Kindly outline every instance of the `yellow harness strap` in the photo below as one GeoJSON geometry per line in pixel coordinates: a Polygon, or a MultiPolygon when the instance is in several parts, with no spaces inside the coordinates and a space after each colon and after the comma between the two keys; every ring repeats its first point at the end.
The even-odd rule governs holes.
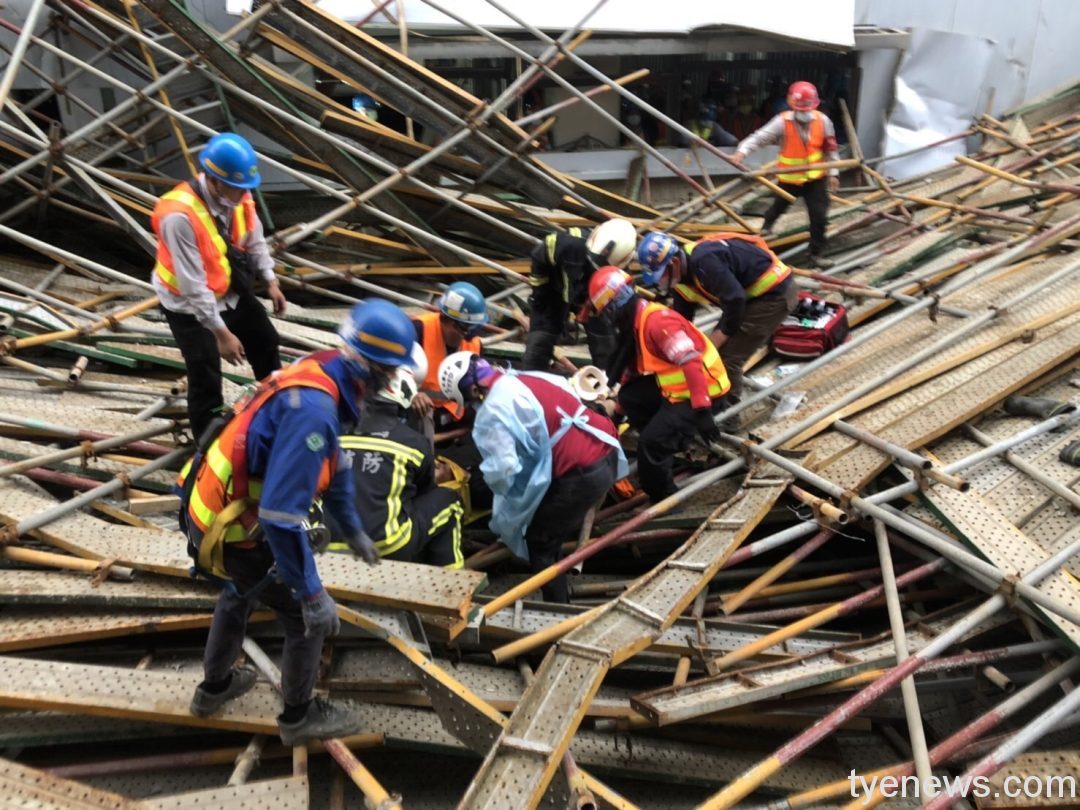
{"type": "Polygon", "coordinates": [[[218,514],[214,518],[200,542],[198,563],[199,567],[215,576],[227,580],[232,578],[227,575],[224,566],[225,534],[230,525],[234,523],[249,507],[255,503],[252,499],[240,499],[230,503],[218,514]]]}

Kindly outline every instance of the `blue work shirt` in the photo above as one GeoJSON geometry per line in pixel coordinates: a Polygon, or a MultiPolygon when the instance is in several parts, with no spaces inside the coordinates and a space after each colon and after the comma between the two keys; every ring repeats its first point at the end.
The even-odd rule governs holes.
{"type": "MultiPolygon", "coordinates": [[[[772,266],[773,260],[770,255],[756,246],[742,240],[732,239],[727,241],[699,242],[688,257],[686,283],[693,285],[695,278],[710,297],[716,299],[723,312],[717,327],[722,333],[730,337],[738,331],[744,317],[747,300],[746,288],[750,286],[772,266]]],[[[673,298],[673,310],[692,321],[697,305],[676,293],[673,298]]],[[[783,285],[779,285],[766,295],[775,294],[783,285]]]]}
{"type": "Polygon", "coordinates": [[[357,383],[362,381],[357,369],[340,356],[320,365],[337,385],[340,395],[337,405],[330,395],[318,389],[300,386],[287,388],[271,396],[255,415],[248,430],[247,455],[249,477],[263,480],[263,487],[259,502],[259,519],[277,566],[279,576],[298,598],[313,596],[323,588],[302,524],[307,519],[324,461],[338,456],[337,471],[322,499],[324,510],[331,514],[346,536],[357,536],[362,528],[355,506],[354,485],[348,457],[341,455],[338,439],[342,423],[356,421],[359,417],[357,383]]]}

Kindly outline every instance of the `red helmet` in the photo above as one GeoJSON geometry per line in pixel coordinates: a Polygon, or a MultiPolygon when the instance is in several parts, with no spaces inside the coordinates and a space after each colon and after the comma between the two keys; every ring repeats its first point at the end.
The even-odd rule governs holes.
{"type": "Polygon", "coordinates": [[[613,301],[617,307],[625,304],[633,294],[633,287],[632,280],[629,274],[617,267],[608,265],[597,269],[592,275],[589,282],[589,300],[596,312],[601,312],[613,301]]]}
{"type": "Polygon", "coordinates": [[[805,81],[796,81],[789,87],[787,98],[788,105],[794,110],[799,111],[810,111],[818,108],[820,102],[817,89],[812,83],[805,81]]]}

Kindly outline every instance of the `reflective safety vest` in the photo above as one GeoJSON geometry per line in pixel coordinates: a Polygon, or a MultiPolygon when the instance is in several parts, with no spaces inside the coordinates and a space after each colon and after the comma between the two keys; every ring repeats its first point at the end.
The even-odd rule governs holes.
{"type": "MultiPolygon", "coordinates": [[[[340,395],[337,385],[321,367],[320,362],[336,355],[336,350],[329,350],[305,358],[267,377],[249,398],[243,399],[234,406],[234,416],[207,450],[200,466],[195,472],[196,477],[187,507],[189,520],[205,534],[200,549],[200,558],[204,547],[217,546],[216,554],[221,555],[220,542],[240,542],[250,540],[258,523],[258,505],[262,487],[261,480],[249,478],[247,466],[247,434],[254,417],[270,397],[284,389],[298,386],[314,388],[330,395],[337,404],[340,395]]],[[[336,456],[323,462],[316,489],[317,496],[328,488],[336,470],[336,456]]],[[[180,473],[178,484],[182,490],[186,476],[191,473],[190,462],[180,473]]]]}
{"type": "MultiPolygon", "coordinates": [[[[440,312],[429,312],[414,319],[422,325],[422,347],[428,360],[428,373],[421,387],[429,391],[437,392],[441,391],[438,375],[439,368],[443,359],[448,355],[442,333],[440,312]]],[[[455,420],[460,420],[465,414],[465,408],[452,401],[439,397],[433,404],[448,411],[455,420]]],[[[481,344],[479,337],[467,340],[462,340],[456,351],[468,351],[474,354],[480,354],[481,344]]]]}
{"type": "MultiPolygon", "coordinates": [[[[650,315],[668,308],[660,304],[651,302],[640,308],[635,320],[635,331],[637,338],[637,371],[642,374],[654,374],[663,397],[672,403],[689,400],[691,395],[685,373],[681,367],[651,353],[647,345],[645,325],[650,315]]],[[[687,330],[697,334],[703,347],[700,360],[708,385],[709,398],[715,399],[726,394],[730,387],[730,382],[724,365],[714,345],[696,326],[686,320],[687,330]]]]}
{"type": "MultiPolygon", "coordinates": [[[[748,298],[753,299],[768,293],[792,274],[790,268],[780,260],[761,237],[750,234],[722,232],[706,236],[694,243],[689,243],[683,248],[689,258],[697,244],[707,242],[739,240],[751,244],[767,253],[772,260],[771,266],[751,284],[744,288],[748,298]]],[[[696,276],[691,272],[690,277],[692,283],[681,282],[673,288],[685,299],[699,305],[720,304],[719,300],[706,290],[696,276]]]]}
{"type": "MultiPolygon", "coordinates": [[[[211,214],[203,201],[188,182],[182,182],[159,199],[152,213],[151,225],[158,238],[158,243],[154,273],[173,295],[181,295],[169,247],[161,237],[160,224],[165,217],[174,213],[182,213],[187,217],[193,228],[202,263],[207,285],[217,298],[223,298],[229,290],[231,279],[231,269],[227,254],[227,246],[211,214]]],[[[240,203],[234,208],[230,236],[233,245],[240,249],[256,220],[255,204],[251,193],[245,193],[240,203]]]]}
{"type": "Polygon", "coordinates": [[[805,142],[801,137],[792,111],[785,111],[781,113],[784,124],[784,134],[778,159],[779,166],[792,169],[792,171],[777,175],[781,182],[792,184],[803,184],[824,176],[825,172],[819,169],[806,169],[799,171],[800,167],[806,167],[823,162],[825,135],[825,116],[817,111],[812,111],[812,118],[808,127],[808,138],[805,142]]]}

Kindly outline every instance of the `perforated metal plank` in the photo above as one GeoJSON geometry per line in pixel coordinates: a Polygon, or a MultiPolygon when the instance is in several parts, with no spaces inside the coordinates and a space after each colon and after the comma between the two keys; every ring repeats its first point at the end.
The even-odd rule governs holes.
{"type": "Polygon", "coordinates": [[[228,703],[219,714],[202,718],[189,714],[189,703],[202,675],[131,669],[12,657],[0,655],[0,705],[22,708],[54,710],[76,713],[271,734],[277,734],[276,716],[281,710],[281,700],[271,686],[261,683],[248,693],[228,703]]]}
{"type": "MultiPolygon", "coordinates": [[[[922,446],[990,407],[1034,378],[1072,356],[1080,342],[1080,316],[1074,324],[1016,353],[1011,345],[990,353],[980,360],[991,365],[969,381],[954,386],[944,394],[923,407],[913,407],[908,414],[879,433],[882,438],[910,449],[922,446]]],[[[891,457],[862,443],[820,471],[823,476],[843,487],[858,491],[891,462],[891,457]]],[[[953,384],[952,373],[934,381],[936,388],[953,384]]],[[[896,399],[905,402],[907,397],[905,393],[896,399]]]]}
{"type": "MultiPolygon", "coordinates": [[[[690,649],[689,642],[704,650],[721,654],[751,642],[776,628],[774,626],[713,619],[703,619],[704,637],[699,639],[697,623],[690,619],[680,618],[659,637],[649,649],[651,653],[683,655],[690,649]]],[[[543,630],[582,612],[582,608],[540,603],[526,603],[526,607],[518,613],[510,610],[500,612],[486,620],[482,630],[482,638],[514,639],[543,630]]],[[[778,646],[771,654],[784,656],[803,655],[821,650],[838,644],[857,640],[859,635],[818,629],[808,631],[778,646]]]]}
{"type": "MultiPolygon", "coordinates": [[[[679,616],[740,543],[768,513],[785,486],[749,486],[742,495],[718,508],[712,517],[738,519],[739,528],[700,529],[666,561],[641,578],[597,616],[568,635],[550,651],[459,806],[463,808],[504,808],[537,806],[588,706],[609,668],[646,648],[679,616]]],[[[780,471],[767,467],[756,472],[761,477],[777,481],[780,471]]]]}
{"type": "Polygon", "coordinates": [[[48,808],[52,810],[141,810],[141,804],[118,794],[94,788],[75,781],[52,776],[46,772],[4,759],[0,760],[0,800],[6,808],[48,808]]]}
{"type": "Polygon", "coordinates": [[[136,805],[137,810],[201,810],[208,807],[224,810],[306,810],[309,806],[309,783],[307,777],[284,778],[251,782],[242,785],[208,789],[176,795],[143,800],[136,805]]]}
{"type": "MultiPolygon", "coordinates": [[[[7,652],[43,648],[76,642],[209,627],[211,613],[176,613],[165,610],[131,610],[112,607],[76,608],[65,606],[14,606],[0,609],[0,652],[7,652]]],[[[254,621],[266,621],[273,617],[269,612],[259,611],[252,615],[254,621]]]]}
{"type": "MultiPolygon", "coordinates": [[[[963,493],[944,487],[937,487],[919,494],[927,506],[944,521],[958,537],[1007,574],[1025,574],[1039,565],[1049,555],[1022,532],[1014,527],[991,503],[976,493],[963,493]]],[[[1080,583],[1066,571],[1060,570],[1045,579],[1038,587],[1040,591],[1075,609],[1080,608],[1080,583]]],[[[1080,651],[1080,627],[1033,604],[1032,609],[1063,638],[1080,651]]]]}
{"type": "MultiPolygon", "coordinates": [[[[129,416],[97,407],[68,405],[62,399],[43,393],[36,395],[0,395],[0,411],[29,419],[40,419],[53,424],[59,424],[74,430],[91,429],[102,433],[120,435],[144,428],[158,426],[167,427],[170,421],[157,418],[136,422],[129,416]]],[[[0,425],[6,433],[11,433],[12,425],[0,425]]]]}
{"type": "MultiPolygon", "coordinates": [[[[86,460],[78,459],[45,465],[48,469],[52,469],[71,474],[101,480],[108,480],[120,474],[129,474],[135,469],[133,465],[114,460],[93,456],[86,460]]],[[[29,442],[0,437],[0,464],[9,461],[19,461],[43,455],[51,450],[41,445],[29,442]]],[[[139,482],[140,489],[149,489],[160,492],[171,492],[177,475],[169,471],[157,471],[145,476],[139,482]]],[[[171,444],[171,437],[165,435],[166,444],[171,444]]]]}
{"type": "Polygon", "coordinates": [[[85,715],[38,711],[15,711],[1,710],[0,715],[0,747],[29,748],[61,744],[66,745],[146,739],[151,740],[205,734],[205,729],[192,728],[85,715]]]}
{"type": "MultiPolygon", "coordinates": [[[[384,561],[378,566],[369,566],[351,555],[326,554],[319,557],[317,563],[326,588],[337,598],[451,616],[462,627],[474,593],[486,579],[482,572],[454,570],[404,562],[384,561]]],[[[116,559],[123,565],[176,577],[189,578],[190,559],[186,556],[186,539],[178,532],[154,531],[109,523],[76,511],[59,519],[34,532],[41,539],[76,556],[93,559],[116,559]]],[[[55,506],[56,501],[20,480],[0,480],[0,517],[8,521],[17,521],[55,506]]]]}
{"type": "Polygon", "coordinates": [[[976,798],[976,805],[980,810],[996,808],[1008,808],[1015,810],[1052,807],[1065,808],[1075,808],[1080,800],[1080,751],[1072,749],[1020,754],[989,778],[987,798],[976,798]],[[1021,795],[1010,797],[1009,793],[1022,793],[1027,779],[1033,780],[1027,784],[1034,795],[1027,796],[1021,795]]]}
{"type": "Polygon", "coordinates": [[[130,583],[108,579],[95,586],[89,575],[77,572],[0,569],[0,605],[42,605],[46,604],[124,607],[133,608],[170,608],[178,610],[212,609],[217,600],[217,590],[207,583],[155,577],[146,573],[130,583]]]}
{"type": "MultiPolygon", "coordinates": [[[[632,706],[659,725],[682,722],[723,710],[752,704],[797,690],[832,682],[872,668],[890,665],[895,662],[895,646],[891,636],[855,645],[846,645],[836,651],[818,653],[790,663],[763,665],[720,674],[689,682],[682,687],[668,687],[638,694],[632,698],[632,706]]],[[[924,647],[938,634],[963,615],[962,611],[953,608],[906,631],[909,648],[913,653],[924,647]]],[[[997,625],[1006,619],[997,619],[997,625]]]]}

